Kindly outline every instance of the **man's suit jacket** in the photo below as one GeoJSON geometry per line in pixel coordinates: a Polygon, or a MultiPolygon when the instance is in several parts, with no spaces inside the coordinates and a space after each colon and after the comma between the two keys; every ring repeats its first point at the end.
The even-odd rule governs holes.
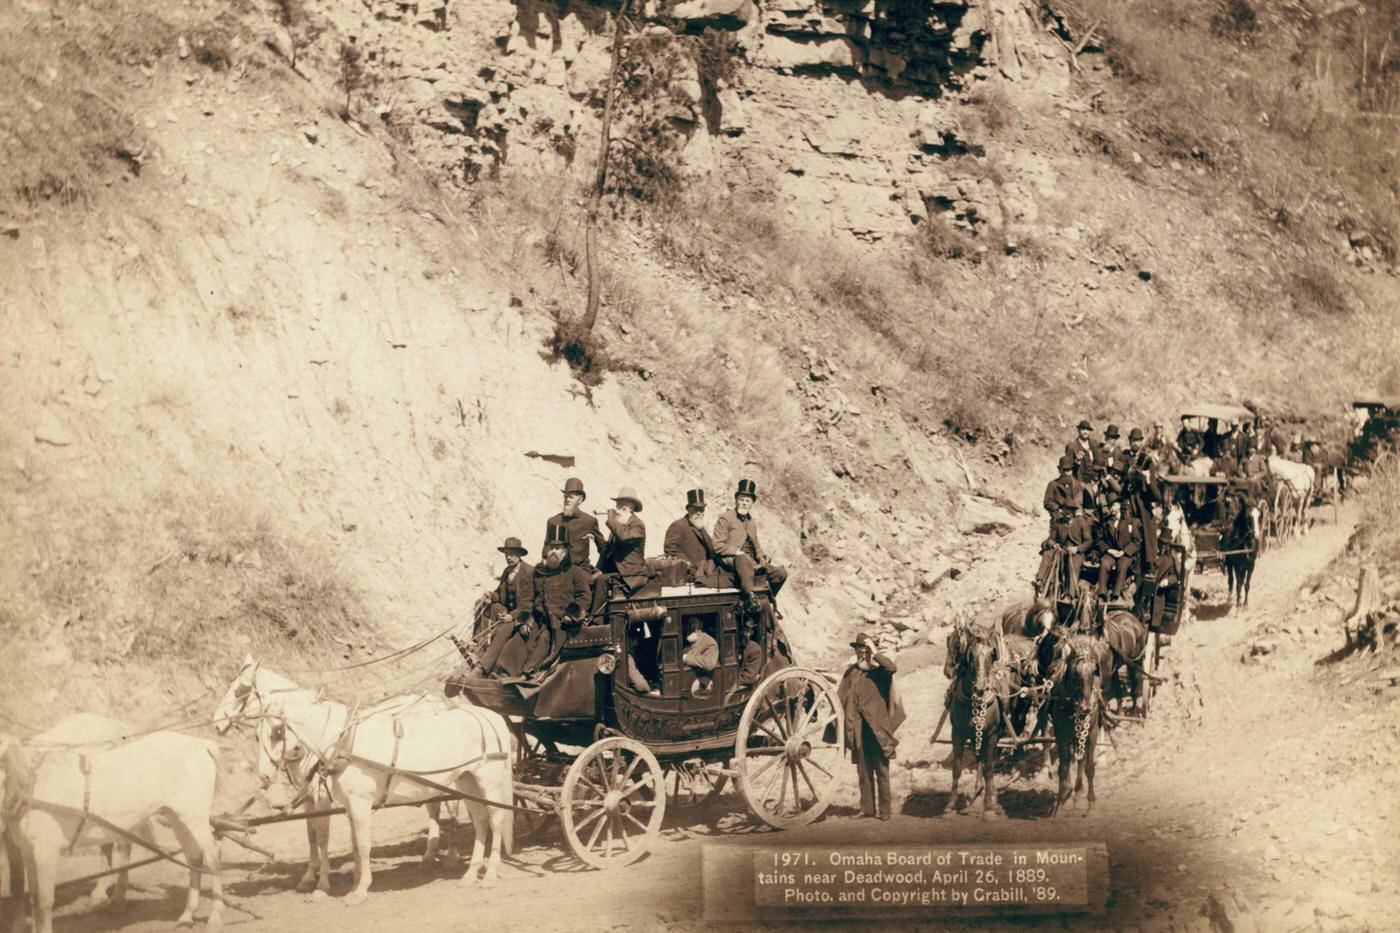
{"type": "Polygon", "coordinates": [[[735,510],[729,509],[722,512],[716,521],[712,539],[715,548],[727,561],[742,552],[747,552],[759,566],[766,563],[766,556],[758,539],[755,519],[751,515],[746,519],[741,519],[735,510]]]}
{"type": "Polygon", "coordinates": [[[667,557],[681,557],[688,561],[693,568],[700,569],[706,562],[715,560],[719,556],[712,539],[706,530],[693,524],[686,515],[671,523],[665,534],[663,554],[667,557]]]}
{"type": "Polygon", "coordinates": [[[629,593],[641,588],[649,578],[644,556],[646,535],[645,525],[638,515],[633,514],[625,525],[610,517],[606,524],[611,535],[604,547],[599,567],[602,571],[619,575],[629,593]]]}
{"type": "Polygon", "coordinates": [[[522,560],[515,569],[514,579],[510,578],[511,568],[507,567],[501,573],[494,600],[512,614],[531,611],[534,601],[534,566],[522,560]]]}

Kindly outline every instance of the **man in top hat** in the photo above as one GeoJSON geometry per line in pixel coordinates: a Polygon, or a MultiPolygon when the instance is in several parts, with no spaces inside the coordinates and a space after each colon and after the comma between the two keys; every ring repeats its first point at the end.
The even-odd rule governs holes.
{"type": "Polygon", "coordinates": [[[1073,460],[1076,471],[1081,467],[1086,465],[1092,467],[1095,461],[1097,448],[1092,436],[1092,425],[1086,420],[1081,420],[1077,426],[1078,436],[1066,444],[1065,454],[1073,460]]]}
{"type": "Polygon", "coordinates": [[[692,489],[687,492],[686,514],[673,522],[666,531],[663,552],[666,557],[680,557],[691,565],[694,580],[703,584],[713,583],[715,576],[714,566],[720,561],[720,556],[709,533],[704,526],[704,517],[706,506],[703,489],[692,489]]]}
{"type": "Polygon", "coordinates": [[[515,614],[519,611],[528,610],[533,606],[534,597],[533,586],[534,566],[522,559],[529,551],[522,546],[519,538],[511,536],[497,550],[505,555],[506,565],[501,574],[487,614],[492,618],[515,614]]]}
{"type": "Polygon", "coordinates": [[[614,507],[609,510],[606,523],[610,535],[603,548],[599,564],[602,575],[595,579],[590,615],[595,615],[606,599],[610,587],[614,587],[629,597],[644,586],[649,578],[644,556],[646,536],[645,526],[639,515],[643,505],[635,490],[624,486],[613,499],[614,507]]]}
{"type": "Polygon", "coordinates": [[[846,745],[858,769],[862,815],[887,820],[891,817],[892,804],[889,781],[889,761],[895,756],[898,740],[894,734],[905,718],[905,712],[897,694],[893,679],[897,669],[894,661],[875,651],[874,639],[862,632],[851,644],[856,659],[846,670],[838,687],[838,693],[845,718],[846,745]]]}
{"type": "Polygon", "coordinates": [[[583,568],[572,564],[571,546],[566,527],[559,525],[550,527],[550,539],[546,544],[543,561],[535,568],[533,615],[534,629],[531,634],[529,651],[524,670],[528,671],[547,666],[560,652],[567,637],[565,629],[581,625],[584,620],[584,609],[590,598],[591,574],[583,568]]]}
{"type": "Polygon", "coordinates": [[[756,486],[752,480],[740,479],[734,498],[735,507],[721,513],[715,524],[712,539],[723,567],[736,575],[746,602],[752,606],[755,571],[760,568],[766,571],[771,597],[774,601],[786,578],[785,569],[772,563],[769,556],[761,547],[752,510],[757,498],[756,486]]]}
{"type": "Polygon", "coordinates": [[[582,504],[587,498],[581,479],[571,477],[567,479],[562,491],[563,497],[563,510],[547,520],[545,542],[552,540],[553,528],[563,528],[564,539],[570,551],[570,561],[573,566],[592,573],[594,566],[590,558],[589,541],[593,541],[600,553],[604,540],[597,520],[592,514],[582,511],[582,504]]]}

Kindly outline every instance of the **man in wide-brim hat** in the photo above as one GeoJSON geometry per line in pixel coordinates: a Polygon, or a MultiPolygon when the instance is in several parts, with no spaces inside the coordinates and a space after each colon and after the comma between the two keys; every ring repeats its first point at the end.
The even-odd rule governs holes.
{"type": "Polygon", "coordinates": [[[606,524],[609,534],[599,561],[601,576],[595,579],[590,615],[597,614],[611,590],[630,597],[648,582],[649,577],[645,560],[646,527],[639,514],[644,505],[633,487],[622,487],[613,498],[614,506],[608,513],[606,524]]]}
{"type": "Polygon", "coordinates": [[[550,530],[553,537],[546,545],[544,560],[535,568],[533,618],[535,627],[531,634],[529,656],[525,666],[526,671],[547,667],[561,651],[568,633],[584,622],[584,608],[589,602],[592,576],[588,571],[572,564],[569,542],[564,528],[556,526],[550,530]]]}
{"type": "Polygon", "coordinates": [[[520,610],[527,609],[533,605],[533,565],[523,560],[528,551],[517,537],[509,536],[497,550],[505,555],[506,566],[501,573],[489,612],[493,615],[512,614],[520,610]]]}
{"type": "Polygon", "coordinates": [[[740,479],[734,497],[734,507],[721,513],[715,524],[712,539],[722,566],[734,573],[748,605],[754,605],[754,582],[756,570],[763,569],[766,574],[771,597],[775,599],[787,576],[785,569],[772,563],[770,557],[760,544],[752,510],[757,498],[756,485],[751,479],[740,479]]]}
{"type": "Polygon", "coordinates": [[[851,644],[856,658],[846,670],[838,687],[838,693],[845,718],[846,747],[858,769],[862,815],[887,820],[893,814],[889,779],[889,762],[895,756],[898,743],[895,733],[906,717],[894,684],[895,662],[876,650],[874,639],[862,632],[851,644]]]}
{"type": "Polygon", "coordinates": [[[561,512],[547,519],[545,542],[551,540],[552,529],[561,527],[569,549],[571,565],[592,573],[595,567],[591,561],[589,542],[592,541],[600,553],[604,539],[597,520],[593,515],[582,510],[582,505],[587,496],[581,478],[569,477],[562,488],[563,506],[561,512]]]}
{"type": "Polygon", "coordinates": [[[684,559],[691,567],[693,579],[703,584],[711,583],[715,576],[714,567],[720,556],[709,533],[704,526],[706,503],[703,489],[692,489],[687,492],[686,514],[672,522],[665,534],[663,554],[667,557],[684,559]]]}

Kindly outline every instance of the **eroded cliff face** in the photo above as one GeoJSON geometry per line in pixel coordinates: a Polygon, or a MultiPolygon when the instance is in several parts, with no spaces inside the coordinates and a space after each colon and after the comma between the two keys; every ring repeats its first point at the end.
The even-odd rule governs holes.
{"type": "MultiPolygon", "coordinates": [[[[724,76],[703,75],[694,56],[672,55],[663,95],[665,130],[674,136],[676,166],[689,179],[759,189],[814,226],[875,239],[910,230],[933,210],[966,227],[1017,221],[1020,212],[981,171],[970,171],[960,157],[982,152],[990,133],[964,119],[967,101],[994,86],[1012,102],[1062,90],[1068,75],[1062,52],[1018,0],[690,0],[670,4],[649,1],[633,26],[652,55],[662,55],[674,37],[703,35],[727,58],[724,76]]],[[[568,0],[364,0],[368,16],[337,24],[371,52],[382,116],[408,137],[430,167],[464,181],[507,172],[585,172],[592,161],[609,64],[609,39],[618,4],[568,0]]],[[[622,113],[619,133],[627,136],[628,114],[622,113]]]]}

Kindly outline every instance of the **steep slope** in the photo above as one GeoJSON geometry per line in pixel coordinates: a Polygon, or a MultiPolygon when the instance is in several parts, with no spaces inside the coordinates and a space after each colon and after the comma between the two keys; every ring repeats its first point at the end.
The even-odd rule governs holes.
{"type": "MultiPolygon", "coordinates": [[[[960,606],[930,599],[947,572],[991,565],[1007,534],[1033,535],[1036,488],[1066,426],[1082,416],[1147,422],[1194,395],[1316,412],[1396,376],[1394,248],[1357,211],[1350,235],[1323,241],[1314,228],[1336,223],[1331,192],[1288,230],[1261,217],[1244,164],[1143,124],[1144,78],[1125,75],[1114,47],[1009,2],[890,3],[720,2],[648,5],[624,78],[612,214],[603,233],[604,305],[592,371],[579,378],[545,349],[556,324],[582,303],[581,184],[592,166],[615,4],[582,2],[161,4],[90,2],[9,7],[1,76],[13,87],[3,117],[3,414],[3,582],[9,592],[3,662],[24,673],[0,700],[149,711],[143,680],[177,698],[213,685],[245,649],[323,667],[407,643],[464,619],[507,533],[535,548],[564,476],[584,476],[595,508],[620,484],[639,488],[654,544],[692,485],[721,502],[740,475],[759,481],[767,543],[794,571],[787,623],[806,654],[821,659],[859,619],[896,614],[918,629],[960,606]]],[[[340,686],[373,694],[429,681],[452,660],[437,649],[378,678],[340,686]]]]}

